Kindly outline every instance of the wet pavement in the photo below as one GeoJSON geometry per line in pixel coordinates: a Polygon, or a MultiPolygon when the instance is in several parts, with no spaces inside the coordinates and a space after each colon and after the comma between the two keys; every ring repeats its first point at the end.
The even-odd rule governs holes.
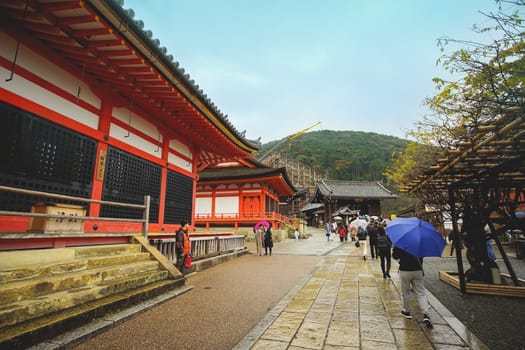
{"type": "MultiPolygon", "coordinates": [[[[34,349],[198,349],[266,349],[449,349],[489,349],[429,292],[430,313],[434,326],[431,330],[422,322],[416,299],[412,298],[414,319],[406,319],[400,314],[401,306],[399,281],[397,273],[397,262],[392,261],[391,279],[384,279],[377,259],[363,260],[361,250],[351,242],[326,241],[323,230],[308,228],[311,238],[298,240],[290,239],[275,243],[272,256],[256,256],[253,242],[247,242],[248,249],[252,253],[189,276],[186,284],[191,290],[155,305],[137,306],[134,315],[123,315],[121,319],[106,326],[88,325],[78,332],[45,342],[34,349]]],[[[113,315],[111,319],[118,319],[118,315],[113,315]]],[[[106,318],[98,322],[110,322],[106,318]]]]}
{"type": "Polygon", "coordinates": [[[308,279],[302,285],[296,286],[234,349],[412,349],[489,349],[476,336],[469,332],[462,323],[433,296],[427,292],[430,306],[429,314],[434,328],[428,328],[422,321],[422,315],[418,308],[416,297],[412,296],[413,319],[407,319],[400,314],[401,307],[399,279],[397,272],[397,262],[392,261],[391,279],[384,279],[380,268],[379,261],[368,256],[367,260],[362,259],[361,249],[355,247],[351,241],[340,243],[339,240],[327,242],[322,230],[311,229],[314,234],[308,239],[296,241],[289,239],[276,245],[273,254],[322,255],[322,259],[308,279]]]}

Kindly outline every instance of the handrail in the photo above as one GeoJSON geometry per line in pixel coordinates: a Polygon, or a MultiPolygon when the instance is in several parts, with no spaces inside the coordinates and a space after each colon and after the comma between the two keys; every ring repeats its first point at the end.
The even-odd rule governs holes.
{"type": "MultiPolygon", "coordinates": [[[[110,218],[104,217],[82,216],[71,216],[70,219],[87,220],[112,221],[115,222],[133,222],[142,223],[142,233],[145,238],[148,238],[149,211],[150,207],[151,195],[144,195],[144,204],[133,204],[118,202],[107,201],[55,194],[46,192],[23,189],[5,186],[0,186],[0,191],[12,192],[49,198],[68,200],[78,202],[83,202],[130,208],[143,209],[143,215],[142,219],[110,218]]],[[[7,216],[42,217],[40,218],[54,218],[63,219],[68,217],[64,215],[55,214],[35,213],[8,211],[0,211],[0,215],[7,216]]]]}
{"type": "Polygon", "coordinates": [[[79,202],[85,202],[115,206],[118,206],[131,208],[144,209],[146,205],[138,204],[131,204],[119,202],[115,202],[99,200],[85,198],[81,197],[77,197],[55,194],[46,192],[30,190],[16,188],[12,187],[4,186],[0,186],[0,190],[3,190],[9,192],[13,192],[50,198],[55,198],[60,199],[71,200],[79,202]]]}
{"type": "MultiPolygon", "coordinates": [[[[191,254],[193,260],[199,260],[231,252],[239,251],[245,249],[245,235],[229,235],[227,236],[190,237],[191,245],[191,254]]],[[[176,261],[176,253],[175,248],[176,238],[171,238],[160,237],[150,239],[150,243],[154,246],[169,260],[173,262],[176,261]]]]}
{"type": "Polygon", "coordinates": [[[271,211],[263,214],[255,213],[241,213],[235,212],[227,213],[229,212],[217,213],[197,213],[194,215],[194,219],[199,220],[221,219],[228,220],[236,219],[243,220],[284,220],[288,216],[271,211]]]}

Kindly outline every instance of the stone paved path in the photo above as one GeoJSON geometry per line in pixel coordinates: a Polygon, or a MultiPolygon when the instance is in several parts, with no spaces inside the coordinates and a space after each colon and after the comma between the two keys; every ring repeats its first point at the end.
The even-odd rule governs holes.
{"type": "MultiPolygon", "coordinates": [[[[275,244],[273,256],[256,256],[252,254],[238,258],[190,276],[187,283],[193,290],[142,311],[139,304],[133,317],[125,316],[110,328],[86,330],[41,344],[34,349],[72,348],[77,343],[76,349],[210,349],[263,350],[282,349],[448,349],[488,349],[472,334],[435,298],[429,294],[434,329],[428,329],[419,321],[421,317],[414,298],[414,319],[408,320],[400,315],[399,279],[396,273],[397,263],[393,260],[392,279],[383,279],[378,260],[363,260],[358,249],[351,243],[327,242],[322,230],[309,229],[312,236],[308,239],[294,240],[290,238],[275,244]]],[[[248,248],[253,252],[252,243],[248,242],[248,248]]]]}
{"type": "MultiPolygon", "coordinates": [[[[429,330],[421,321],[422,315],[417,308],[417,301],[413,298],[414,319],[409,320],[400,315],[401,306],[398,273],[391,273],[393,279],[383,279],[378,260],[363,260],[360,255],[360,250],[351,243],[327,242],[320,232],[308,240],[300,241],[286,240],[275,252],[279,254],[320,254],[325,256],[305,284],[297,287],[268,315],[274,315],[265,319],[246,336],[234,349],[409,349],[413,350],[426,349],[486,349],[486,346],[477,339],[447,310],[430,294],[429,299],[431,307],[430,315],[435,327],[429,330]]],[[[393,272],[397,267],[393,260],[393,272]]]]}

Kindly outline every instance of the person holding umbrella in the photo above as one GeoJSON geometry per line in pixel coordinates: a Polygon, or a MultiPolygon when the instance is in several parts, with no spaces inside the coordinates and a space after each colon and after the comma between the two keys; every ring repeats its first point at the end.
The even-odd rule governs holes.
{"type": "Polygon", "coordinates": [[[256,250],[256,252],[258,256],[262,256],[262,252],[264,235],[266,231],[266,227],[270,227],[270,224],[266,221],[260,221],[255,224],[253,229],[255,238],[256,250]]]}
{"type": "Polygon", "coordinates": [[[364,260],[366,260],[367,250],[366,244],[367,242],[367,235],[366,226],[367,224],[365,220],[359,219],[355,219],[350,223],[351,227],[351,232],[356,232],[356,238],[355,247],[360,248],[363,259],[364,260]]]}
{"type": "Polygon", "coordinates": [[[423,322],[429,327],[433,327],[428,314],[429,307],[424,284],[424,275],[422,266],[423,262],[423,258],[418,258],[411,254],[399,248],[394,246],[392,257],[396,260],[399,260],[399,275],[401,287],[401,299],[403,307],[401,313],[405,318],[410,319],[413,317],[410,309],[410,288],[412,288],[417,297],[419,305],[423,313],[423,322]]]}
{"type": "Polygon", "coordinates": [[[410,218],[395,218],[385,229],[392,242],[394,247],[392,256],[395,260],[399,260],[399,273],[401,288],[401,299],[403,306],[401,313],[407,318],[412,318],[411,311],[409,305],[409,295],[411,285],[416,295],[423,314],[423,321],[428,327],[432,327],[432,323],[428,315],[429,307],[424,284],[423,257],[432,256],[440,257],[446,244],[445,240],[433,225],[416,217],[410,218]]]}

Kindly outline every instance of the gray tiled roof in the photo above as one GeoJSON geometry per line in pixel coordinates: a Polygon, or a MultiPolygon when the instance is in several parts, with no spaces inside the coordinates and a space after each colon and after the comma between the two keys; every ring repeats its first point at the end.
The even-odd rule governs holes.
{"type": "Polygon", "coordinates": [[[394,199],[398,197],[377,181],[352,181],[330,180],[322,180],[317,183],[317,189],[324,197],[339,198],[357,198],[380,199],[394,199]]]}
{"type": "Polygon", "coordinates": [[[241,178],[250,178],[273,175],[278,175],[283,173],[283,168],[258,168],[236,167],[226,167],[224,168],[219,168],[207,169],[199,172],[199,178],[201,181],[222,180],[241,178]]]}
{"type": "Polygon", "coordinates": [[[153,37],[152,31],[145,29],[145,23],[139,19],[135,19],[135,12],[132,8],[124,9],[124,0],[106,0],[107,3],[122,20],[126,27],[133,30],[141,36],[142,38],[155,53],[155,56],[161,60],[169,66],[172,72],[176,73],[179,77],[201,102],[214,112],[224,125],[234,133],[239,138],[254,148],[259,149],[262,147],[260,139],[254,140],[247,139],[245,136],[245,131],[241,132],[234,126],[228,118],[227,114],[223,113],[191,77],[185,69],[180,66],[179,62],[174,60],[174,56],[168,53],[167,47],[162,47],[159,39],[153,37]]]}
{"type": "Polygon", "coordinates": [[[313,210],[324,207],[324,204],[320,203],[310,203],[308,204],[299,210],[303,211],[308,211],[313,210]]]}

